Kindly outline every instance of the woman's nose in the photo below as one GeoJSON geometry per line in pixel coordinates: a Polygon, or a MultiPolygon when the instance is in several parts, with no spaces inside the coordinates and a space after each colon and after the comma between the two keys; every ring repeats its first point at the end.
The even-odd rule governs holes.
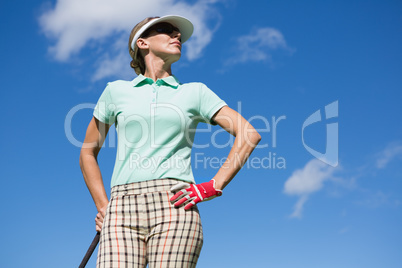
{"type": "Polygon", "coordinates": [[[178,37],[176,38],[180,40],[181,38],[181,33],[178,31],[173,31],[172,36],[174,38],[178,37]]]}

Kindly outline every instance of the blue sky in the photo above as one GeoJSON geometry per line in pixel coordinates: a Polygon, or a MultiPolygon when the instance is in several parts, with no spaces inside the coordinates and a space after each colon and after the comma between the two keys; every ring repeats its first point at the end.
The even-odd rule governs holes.
{"type": "MultiPolygon", "coordinates": [[[[199,205],[203,222],[205,241],[198,267],[264,267],[297,268],[400,267],[402,240],[402,123],[402,92],[402,3],[398,1],[262,1],[208,0],[176,1],[171,0],[133,1],[97,1],[60,0],[56,1],[29,1],[23,5],[17,1],[3,1],[1,5],[2,59],[3,65],[1,99],[2,129],[0,136],[2,183],[2,206],[0,267],[77,267],[95,234],[94,221],[96,210],[85,184],[78,164],[79,146],[92,115],[91,109],[99,97],[107,82],[119,79],[131,80],[135,77],[129,66],[127,43],[130,29],[145,16],[177,14],[190,18],[195,24],[195,35],[184,45],[182,59],[173,66],[173,72],[183,82],[202,81],[262,132],[261,148],[256,149],[249,162],[224,191],[224,196],[199,205]],[[319,160],[306,149],[306,145],[321,154],[326,151],[328,123],[339,128],[331,135],[329,152],[340,161],[335,168],[319,160]],[[336,116],[326,119],[325,107],[337,101],[336,116]],[[318,110],[322,120],[303,128],[304,122],[318,110]],[[275,131],[272,122],[280,118],[275,131]]],[[[216,127],[196,135],[196,143],[211,145],[207,148],[194,148],[192,157],[203,160],[192,168],[198,183],[209,180],[218,169],[211,159],[219,160],[228,155],[231,138],[216,127]]],[[[108,193],[116,149],[112,136],[100,153],[99,161],[108,193]]],[[[96,267],[94,255],[87,267],[96,267]]]]}

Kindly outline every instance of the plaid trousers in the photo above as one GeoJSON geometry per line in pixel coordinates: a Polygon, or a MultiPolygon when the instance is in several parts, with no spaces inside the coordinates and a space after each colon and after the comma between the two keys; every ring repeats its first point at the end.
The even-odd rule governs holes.
{"type": "Polygon", "coordinates": [[[174,179],[158,179],[154,180],[116,186],[112,188],[110,200],[102,228],[98,253],[97,268],[126,267],[147,267],[151,268],[162,267],[195,267],[203,244],[203,238],[202,227],[199,212],[196,206],[187,211],[182,207],[176,208],[168,201],[173,195],[169,189],[179,181],[174,179]]]}

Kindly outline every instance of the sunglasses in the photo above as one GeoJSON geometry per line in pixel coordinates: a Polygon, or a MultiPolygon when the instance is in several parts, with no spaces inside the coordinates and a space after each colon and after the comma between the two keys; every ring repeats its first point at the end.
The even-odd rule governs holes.
{"type": "Polygon", "coordinates": [[[152,31],[156,31],[158,33],[166,34],[170,35],[171,34],[175,31],[180,33],[180,30],[176,27],[172,25],[169,23],[159,23],[146,30],[141,37],[147,37],[152,31]]]}

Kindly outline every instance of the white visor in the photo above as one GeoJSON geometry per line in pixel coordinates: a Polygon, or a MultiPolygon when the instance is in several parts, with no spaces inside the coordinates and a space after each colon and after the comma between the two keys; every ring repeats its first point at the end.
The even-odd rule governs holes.
{"type": "Polygon", "coordinates": [[[131,46],[132,50],[136,49],[135,48],[136,42],[141,35],[148,29],[152,26],[158,23],[165,22],[167,22],[171,24],[179,29],[181,34],[181,43],[183,43],[187,41],[191,36],[194,28],[192,23],[186,18],[181,16],[173,15],[169,15],[154,19],[150,21],[140,28],[140,29],[135,35],[132,41],[131,46]]]}

